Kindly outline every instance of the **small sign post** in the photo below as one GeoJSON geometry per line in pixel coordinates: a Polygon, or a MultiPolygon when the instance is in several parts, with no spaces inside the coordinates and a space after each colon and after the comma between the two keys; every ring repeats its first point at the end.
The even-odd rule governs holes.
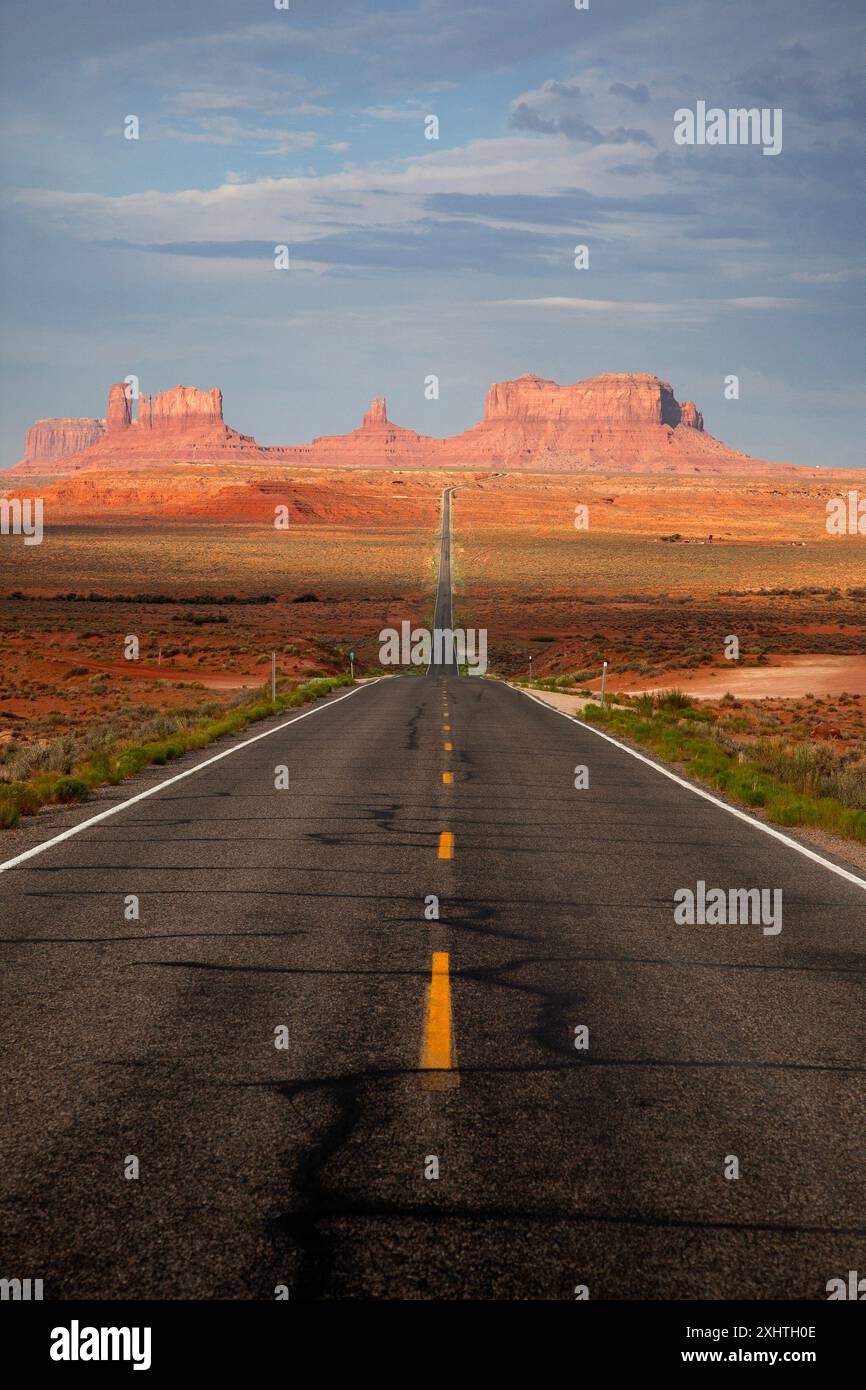
{"type": "Polygon", "coordinates": [[[601,695],[601,706],[603,709],[605,702],[605,697],[606,677],[608,665],[607,660],[604,660],[603,665],[601,695]]]}
{"type": "Polygon", "coordinates": [[[353,648],[349,653],[350,663],[350,668],[351,678],[354,682],[354,668],[355,652],[353,648]]]}

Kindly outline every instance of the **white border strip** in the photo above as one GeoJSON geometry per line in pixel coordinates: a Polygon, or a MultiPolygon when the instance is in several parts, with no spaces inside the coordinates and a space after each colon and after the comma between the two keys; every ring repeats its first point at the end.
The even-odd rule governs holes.
{"type": "Polygon", "coordinates": [[[124,810],[128,807],[147,798],[221,760],[236,753],[260,740],[285,729],[297,722],[329,708],[375,684],[382,678],[377,678],[347,692],[336,699],[310,709],[275,727],[264,731],[204,760],[193,767],[177,774],[89,818],[8,860],[0,864],[0,873],[21,863],[78,834],[82,831],[124,810]]]}
{"type": "Polygon", "coordinates": [[[562,710],[558,709],[530,692],[518,686],[511,686],[516,690],[544,708],[567,719],[581,728],[593,733],[667,778],[754,828],[770,836],[857,886],[866,890],[866,880],[835,864],[769,825],[730,805],[663,766],[591,725],[562,710]]]}

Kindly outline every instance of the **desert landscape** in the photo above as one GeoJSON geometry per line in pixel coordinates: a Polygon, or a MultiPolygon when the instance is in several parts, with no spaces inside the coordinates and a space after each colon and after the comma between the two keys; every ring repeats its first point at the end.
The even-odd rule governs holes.
{"type": "Polygon", "coordinates": [[[221,392],[181,387],[137,402],[123,383],[110,387],[106,420],[42,420],[27,433],[24,458],[5,478],[4,496],[44,510],[44,544],[5,539],[0,555],[3,686],[0,695],[0,776],[8,787],[43,769],[71,776],[82,757],[113,742],[152,737],[239,706],[269,689],[273,653],[283,693],[307,681],[345,677],[352,651],[357,676],[378,674],[380,629],[431,623],[441,493],[453,487],[453,568],[456,622],[488,633],[489,675],[597,695],[607,661],[606,692],[620,700],[679,690],[702,704],[747,703],[755,728],[806,743],[829,740],[836,762],[866,768],[866,573],[861,536],[828,536],[827,506],[856,486],[857,474],[768,464],[738,454],[704,433],[702,413],[656,377],[607,376],[564,389],[531,376],[489,388],[483,424],[452,440],[432,440],[390,425],[385,399],[375,399],[359,430],[301,446],[261,448],[223,423],[221,392]],[[129,634],[140,644],[135,661],[123,656],[129,634]]]}
{"type": "Polygon", "coordinates": [[[35,1305],[8,1320],[10,1361],[113,1362],[199,1380],[254,1366],[286,1374],[286,1326],[308,1302],[568,1302],[582,1348],[619,1373],[700,1363],[819,1363],[825,1381],[856,1363],[854,1320],[823,1304],[866,1299],[863,970],[866,875],[866,460],[863,453],[864,2],[511,0],[152,0],[142,12],[53,1],[0,7],[6,184],[0,244],[5,352],[0,380],[0,894],[4,982],[0,1154],[0,1301],[35,1305]]]}

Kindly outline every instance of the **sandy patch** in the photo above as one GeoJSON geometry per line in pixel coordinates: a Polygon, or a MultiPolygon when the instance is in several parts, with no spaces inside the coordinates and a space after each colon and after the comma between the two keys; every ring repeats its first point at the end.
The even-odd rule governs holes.
{"type": "Polygon", "coordinates": [[[776,657],[770,665],[758,667],[739,667],[733,662],[725,670],[671,671],[666,673],[663,686],[656,679],[653,683],[633,684],[624,678],[619,688],[629,695],[679,687],[696,698],[716,699],[728,692],[742,699],[785,698],[802,698],[808,695],[839,695],[846,692],[866,697],[866,656],[832,655],[791,655],[776,657]]]}
{"type": "MultiPolygon", "coordinates": [[[[568,693],[553,692],[542,689],[533,689],[530,693],[538,699],[568,714],[581,714],[588,703],[598,703],[597,697],[585,697],[568,693]]],[[[520,689],[522,687],[512,686],[512,688],[520,689]]]]}

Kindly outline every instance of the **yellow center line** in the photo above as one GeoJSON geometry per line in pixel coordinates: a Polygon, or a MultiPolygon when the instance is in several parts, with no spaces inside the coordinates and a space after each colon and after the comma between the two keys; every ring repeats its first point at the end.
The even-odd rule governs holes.
{"type": "Polygon", "coordinates": [[[444,784],[448,785],[452,784],[453,780],[453,775],[450,771],[442,772],[442,780],[444,784]]]}
{"type": "Polygon", "coordinates": [[[449,956],[447,952],[432,952],[431,977],[426,996],[425,1023],[420,1065],[423,1072],[436,1074],[424,1076],[424,1088],[436,1090],[448,1089],[460,1083],[456,1074],[457,1058],[454,1038],[450,989],[449,956]]]}
{"type": "Polygon", "coordinates": [[[450,725],[448,724],[443,724],[443,732],[450,732],[450,725]]]}
{"type": "Polygon", "coordinates": [[[438,851],[438,858],[445,860],[450,860],[453,856],[453,850],[454,838],[452,832],[444,831],[440,833],[438,851]]]}
{"type": "Polygon", "coordinates": [[[453,744],[450,742],[444,742],[443,747],[445,751],[453,751],[453,744]]]}

